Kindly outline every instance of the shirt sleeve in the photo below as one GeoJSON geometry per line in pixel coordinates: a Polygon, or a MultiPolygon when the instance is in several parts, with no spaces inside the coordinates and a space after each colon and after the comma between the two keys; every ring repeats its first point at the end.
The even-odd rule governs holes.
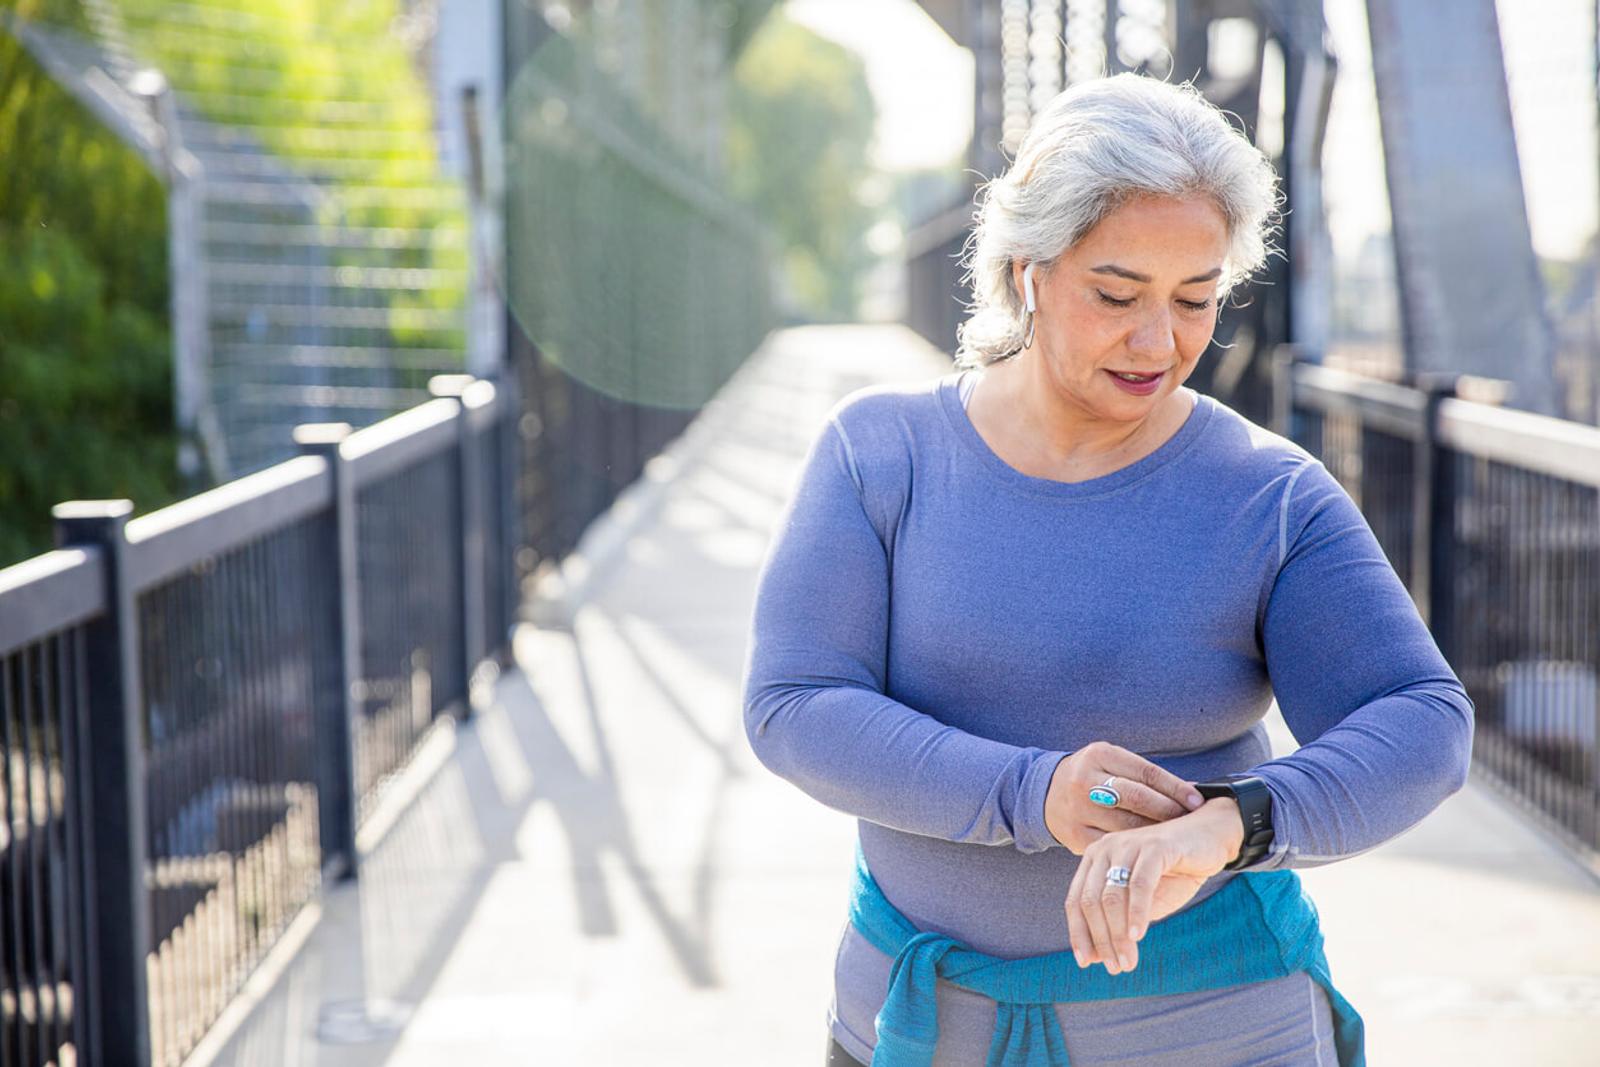
{"type": "Polygon", "coordinates": [[[885,695],[889,604],[889,562],[884,544],[864,507],[859,470],[842,427],[832,418],[811,448],[760,573],[744,682],[743,713],[747,737],[761,763],[828,807],[896,829],[963,843],[1014,846],[1023,853],[1059,846],[1044,822],[1044,803],[1052,773],[1066,752],[1016,746],[964,732],[885,695]]]}
{"type": "Polygon", "coordinates": [[[1302,748],[1254,768],[1272,793],[1275,837],[1269,855],[1247,869],[1315,867],[1364,852],[1409,829],[1465,783],[1470,765],[1474,706],[1450,668],[1355,503],[1319,461],[1309,460],[1289,479],[1279,512],[1280,563],[1263,615],[1261,638],[1268,672],[1283,718],[1302,748]]]}

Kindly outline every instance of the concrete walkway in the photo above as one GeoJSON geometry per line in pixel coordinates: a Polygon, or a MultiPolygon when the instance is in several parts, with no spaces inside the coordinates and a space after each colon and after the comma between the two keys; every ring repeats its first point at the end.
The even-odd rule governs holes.
{"type": "MultiPolygon", "coordinates": [[[[548,584],[516,643],[517,663],[471,725],[433,737],[368,847],[360,883],[332,890],[303,926],[305,945],[284,967],[263,970],[252,1010],[208,1052],[220,1063],[413,1067],[532,1064],[820,1066],[835,944],[844,920],[855,820],[814,801],[758,764],[743,735],[738,689],[757,568],[806,446],[835,399],[870,381],[934,377],[949,363],[898,327],[796,329],[776,336],[588,537],[557,583],[548,584]]],[[[1414,831],[1365,856],[1303,873],[1323,915],[1334,978],[1367,1020],[1371,1064],[1600,1064],[1600,887],[1476,782],[1414,831]]]]}

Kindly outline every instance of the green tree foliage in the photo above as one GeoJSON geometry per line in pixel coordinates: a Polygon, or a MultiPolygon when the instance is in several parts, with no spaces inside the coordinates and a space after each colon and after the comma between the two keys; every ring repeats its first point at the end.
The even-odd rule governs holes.
{"type": "MultiPolygon", "coordinates": [[[[128,497],[143,511],[169,503],[178,493],[172,408],[164,190],[135,154],[104,129],[38,67],[13,37],[0,28],[0,260],[6,267],[0,274],[0,566],[50,548],[50,506],[64,499],[128,497]]],[[[70,27],[82,25],[72,5],[0,0],[0,11],[70,27]]]]}
{"type": "MultiPolygon", "coordinates": [[[[50,547],[49,507],[67,498],[130,497],[142,513],[179,496],[172,401],[165,190],[139,159],[47,76],[0,22],[0,252],[7,269],[0,273],[0,567],[50,547]]],[[[244,126],[289,164],[352,188],[351,198],[330,198],[324,223],[415,230],[432,241],[404,251],[344,252],[333,263],[465,270],[465,217],[459,191],[417,178],[433,169],[432,110],[426,87],[406,45],[394,32],[401,0],[211,0],[203,6],[173,5],[166,0],[115,0],[136,56],[161,68],[175,88],[216,121],[244,126]],[[390,188],[408,190],[395,198],[371,193],[390,188]]],[[[460,330],[426,329],[417,316],[461,306],[465,284],[390,293],[390,333],[396,344],[460,349],[460,330]]],[[[0,15],[90,35],[77,0],[0,0],[0,15]]]]}
{"type": "Polygon", "coordinates": [[[855,315],[860,286],[871,259],[865,239],[876,212],[862,200],[863,184],[873,171],[868,155],[875,119],[875,107],[860,58],[778,13],[771,16],[748,44],[734,71],[726,149],[729,186],[756,210],[781,241],[786,284],[806,315],[821,319],[851,319],[855,315]]]}

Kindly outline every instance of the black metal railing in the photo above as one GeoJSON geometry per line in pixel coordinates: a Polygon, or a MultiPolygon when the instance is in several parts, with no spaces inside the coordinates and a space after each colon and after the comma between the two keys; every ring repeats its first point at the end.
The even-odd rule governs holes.
{"type": "Polygon", "coordinates": [[[461,529],[454,509],[440,506],[456,490],[458,457],[451,451],[437,451],[368,479],[356,491],[358,527],[371,533],[358,539],[360,614],[363,619],[359,707],[353,739],[356,789],[364,819],[384,779],[401,766],[421,736],[450,704],[466,698],[462,621],[438,611],[436,605],[460,602],[462,573],[461,529]]]}
{"type": "Polygon", "coordinates": [[[957,347],[959,326],[966,316],[965,307],[969,295],[962,283],[964,269],[961,260],[971,232],[974,210],[969,198],[911,230],[906,237],[907,297],[906,324],[941,351],[954,353],[957,347]]]}
{"type": "Polygon", "coordinates": [[[0,1060],[28,1067],[65,1063],[72,1050],[85,1047],[87,1019],[82,1008],[90,963],[82,917],[86,881],[79,748],[87,684],[83,621],[98,591],[93,558],[83,552],[56,552],[12,570],[9,583],[0,571],[0,601],[11,602],[10,590],[20,578],[37,591],[32,619],[0,616],[0,754],[0,934],[0,1060]]]}
{"type": "Polygon", "coordinates": [[[324,511],[301,517],[158,582],[137,596],[143,714],[147,843],[145,883],[150,926],[150,1025],[153,1063],[174,1062],[196,1044],[248,974],[317,889],[321,865],[314,719],[319,678],[329,677],[337,610],[332,562],[323,553],[330,516],[324,511]]]}
{"type": "Polygon", "coordinates": [[[0,573],[0,1063],[178,1064],[190,1053],[327,878],[355,873],[355,828],[434,722],[469,712],[471,689],[504,657],[517,602],[518,554],[526,543],[511,496],[518,481],[518,406],[511,390],[454,375],[434,381],[436,400],[356,433],[341,425],[300,428],[302,456],[136,520],[127,501],[75,503],[56,508],[59,550],[0,573]]]}
{"type": "Polygon", "coordinates": [[[1280,410],[1292,437],[1318,456],[1357,501],[1476,705],[1475,765],[1568,841],[1589,864],[1600,864],[1600,495],[1600,429],[1456,398],[1448,378],[1396,385],[1317,365],[1280,363],[1280,410]]]}

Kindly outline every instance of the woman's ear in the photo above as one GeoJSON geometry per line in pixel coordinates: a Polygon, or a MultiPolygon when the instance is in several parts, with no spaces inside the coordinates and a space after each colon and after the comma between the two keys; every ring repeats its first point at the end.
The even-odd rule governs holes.
{"type": "Polygon", "coordinates": [[[1033,278],[1035,270],[1035,263],[1029,262],[1025,265],[1020,261],[1014,260],[1012,264],[1013,282],[1021,293],[1025,310],[1031,312],[1036,310],[1036,295],[1033,278]]]}

